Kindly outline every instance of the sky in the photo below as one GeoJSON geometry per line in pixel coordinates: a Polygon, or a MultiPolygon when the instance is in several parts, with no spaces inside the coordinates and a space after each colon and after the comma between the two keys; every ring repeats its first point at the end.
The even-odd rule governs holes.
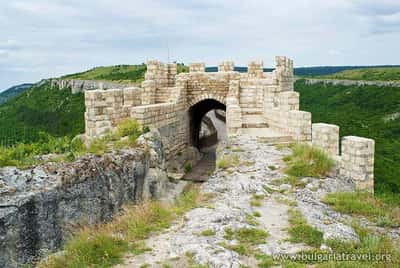
{"type": "Polygon", "coordinates": [[[266,68],[274,65],[274,55],[285,55],[293,59],[295,66],[400,64],[400,0],[248,0],[143,0],[16,0],[10,1],[0,0],[0,91],[14,85],[81,71],[97,66],[124,64],[137,64],[152,59],[190,63],[201,61],[212,67],[224,60],[233,60],[237,66],[244,66],[251,60],[263,60],[266,68]]]}

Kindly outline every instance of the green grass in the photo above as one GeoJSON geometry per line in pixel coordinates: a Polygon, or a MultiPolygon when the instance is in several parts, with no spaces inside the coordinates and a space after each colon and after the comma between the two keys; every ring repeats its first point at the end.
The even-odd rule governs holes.
{"type": "Polygon", "coordinates": [[[377,68],[367,68],[348,70],[343,71],[328,75],[321,76],[315,77],[317,78],[340,79],[351,80],[380,81],[400,81],[400,67],[379,67],[377,68]]]}
{"type": "Polygon", "coordinates": [[[304,218],[299,211],[291,209],[289,212],[289,220],[290,226],[288,230],[290,237],[290,242],[300,243],[304,243],[311,246],[316,247],[320,247],[323,241],[323,233],[315,228],[307,224],[307,222],[304,218]]]}
{"type": "Polygon", "coordinates": [[[323,122],[340,125],[340,136],[354,135],[375,139],[375,193],[380,196],[385,195],[385,198],[390,198],[390,192],[395,193],[394,196],[400,201],[399,195],[400,191],[400,145],[400,117],[394,116],[400,112],[400,88],[371,86],[338,86],[327,84],[319,83],[312,85],[306,85],[304,80],[300,80],[295,83],[295,88],[300,94],[300,105],[302,110],[312,112],[312,118],[313,122],[323,122]]]}
{"type": "Polygon", "coordinates": [[[360,242],[356,243],[357,242],[350,243],[337,240],[329,240],[325,242],[332,250],[335,254],[363,254],[367,253],[372,254],[390,254],[390,262],[358,261],[326,262],[317,264],[316,268],[334,268],[338,267],[359,268],[357,267],[364,268],[393,267],[399,267],[400,261],[400,248],[398,242],[391,241],[389,238],[381,234],[375,234],[367,229],[361,227],[357,224],[353,224],[353,227],[360,239],[360,242]]]}
{"type": "Polygon", "coordinates": [[[52,88],[48,82],[34,86],[16,97],[1,105],[0,106],[0,146],[12,146],[19,143],[32,143],[41,141],[41,133],[46,133],[52,136],[57,137],[67,136],[71,138],[79,134],[84,132],[84,97],[82,93],[72,94],[69,89],[64,89],[52,88]]]}
{"type": "Polygon", "coordinates": [[[161,231],[170,226],[171,222],[179,216],[183,212],[204,201],[203,197],[199,193],[198,189],[192,189],[186,193],[174,204],[169,205],[163,204],[157,201],[146,202],[142,204],[128,207],[124,211],[122,215],[116,217],[109,223],[99,225],[85,228],[77,233],[73,238],[66,243],[63,253],[52,255],[37,266],[40,268],[65,268],[88,267],[110,267],[121,262],[123,257],[128,251],[133,252],[143,252],[142,241],[150,236],[152,233],[161,231]]]}
{"type": "Polygon", "coordinates": [[[330,172],[334,165],[334,162],[326,153],[319,149],[305,144],[296,144],[291,146],[292,150],[292,155],[284,159],[288,165],[285,171],[288,175],[296,177],[314,177],[321,178],[326,176],[330,172]]]}
{"type": "Polygon", "coordinates": [[[208,229],[201,232],[202,237],[203,236],[214,236],[216,234],[214,230],[210,229],[208,229]]]}
{"type": "Polygon", "coordinates": [[[342,193],[330,193],[325,197],[323,201],[327,204],[331,206],[337,211],[348,214],[355,215],[359,215],[364,216],[375,222],[379,225],[383,227],[389,226],[390,227],[400,227],[400,207],[395,204],[389,204],[367,192],[344,192],[342,193]]]}
{"type": "Polygon", "coordinates": [[[256,251],[254,247],[260,244],[265,243],[266,239],[270,234],[266,231],[261,229],[253,228],[242,228],[235,230],[229,228],[225,228],[225,234],[224,238],[228,240],[236,240],[238,243],[233,245],[222,242],[220,245],[228,249],[236,252],[241,255],[248,256],[253,255],[256,251]]]}
{"type": "Polygon", "coordinates": [[[217,168],[222,169],[227,169],[239,165],[240,161],[239,156],[235,154],[236,155],[225,155],[220,159],[217,162],[217,168]]]}

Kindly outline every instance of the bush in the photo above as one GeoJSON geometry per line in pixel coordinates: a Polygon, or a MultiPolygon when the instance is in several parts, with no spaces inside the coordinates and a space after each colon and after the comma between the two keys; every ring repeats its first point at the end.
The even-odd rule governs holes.
{"type": "Polygon", "coordinates": [[[136,139],[138,137],[142,134],[139,123],[136,120],[129,118],[120,122],[117,127],[116,134],[119,137],[124,137],[128,136],[136,139]]]}
{"type": "Polygon", "coordinates": [[[292,146],[292,153],[291,157],[286,159],[288,166],[285,172],[289,175],[299,177],[316,177],[321,178],[325,176],[330,172],[334,165],[334,161],[323,151],[317,148],[310,146],[306,144],[297,144],[292,146]]]}

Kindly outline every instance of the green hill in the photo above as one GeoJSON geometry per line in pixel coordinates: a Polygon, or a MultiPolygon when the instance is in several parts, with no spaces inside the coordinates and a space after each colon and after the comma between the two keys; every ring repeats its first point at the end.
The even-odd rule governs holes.
{"type": "Polygon", "coordinates": [[[400,67],[382,67],[378,68],[365,68],[361,69],[347,70],[332,74],[316,77],[319,78],[337,79],[354,80],[377,81],[400,81],[400,67]]]}
{"type": "Polygon", "coordinates": [[[109,81],[130,82],[139,82],[143,81],[145,72],[146,72],[147,68],[145,64],[139,65],[123,65],[96,67],[92,69],[79,73],[72,74],[61,77],[63,79],[72,79],[93,80],[105,80],[109,81]]]}
{"type": "Polygon", "coordinates": [[[376,140],[375,175],[376,190],[380,192],[384,190],[390,190],[394,192],[400,193],[400,91],[398,88],[371,86],[337,86],[320,83],[312,85],[305,84],[304,80],[298,80],[295,85],[295,89],[300,93],[301,99],[301,109],[312,112],[313,122],[324,122],[340,125],[340,136],[353,135],[368,137],[376,140]]]}
{"type": "Polygon", "coordinates": [[[45,132],[53,136],[73,136],[84,132],[84,97],[82,93],[76,94],[72,94],[70,89],[59,90],[58,88],[51,87],[49,82],[43,82],[35,85],[19,95],[0,106],[0,145],[9,146],[18,143],[27,143],[39,141],[40,137],[39,132],[45,132]]]}
{"type": "Polygon", "coordinates": [[[22,92],[30,88],[33,84],[26,83],[26,84],[17,85],[10,88],[0,93],[0,104],[4,103],[15,96],[16,96],[22,92]]]}

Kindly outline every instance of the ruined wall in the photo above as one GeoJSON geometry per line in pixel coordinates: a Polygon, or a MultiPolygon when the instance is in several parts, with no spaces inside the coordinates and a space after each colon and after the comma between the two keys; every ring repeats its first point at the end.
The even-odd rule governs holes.
{"type": "MultiPolygon", "coordinates": [[[[312,125],[312,118],[311,113],[300,110],[299,101],[299,93],[294,91],[293,61],[286,57],[275,57],[276,67],[274,71],[267,73],[263,73],[263,61],[252,61],[248,63],[248,73],[235,72],[233,61],[225,61],[218,65],[218,72],[211,73],[205,72],[205,63],[194,63],[189,65],[189,73],[182,73],[176,76],[176,65],[152,61],[148,61],[148,71],[139,94],[128,90],[125,92],[113,90],[108,93],[101,92],[87,93],[86,100],[87,111],[86,115],[87,129],[86,134],[91,137],[104,133],[108,129],[112,129],[121,118],[131,117],[137,119],[140,124],[163,130],[163,138],[166,145],[167,157],[170,158],[190,145],[190,118],[188,112],[192,106],[206,99],[214,99],[226,105],[226,122],[228,135],[234,135],[242,133],[244,129],[250,128],[261,134],[269,129],[275,131],[283,137],[288,137],[294,141],[301,141],[312,142],[316,146],[323,148],[332,156],[338,156],[338,130],[334,127],[330,127],[326,125],[312,125]],[[130,100],[126,101],[128,92],[130,100]]],[[[355,172],[348,170],[357,169],[361,164],[353,163],[343,167],[343,174],[350,174],[353,179],[357,177],[355,172]]],[[[356,147],[356,143],[352,143],[344,149],[356,147]]],[[[359,159],[353,155],[350,159],[359,159]]]]}
{"type": "Polygon", "coordinates": [[[317,123],[312,125],[312,145],[322,149],[336,161],[339,168],[339,175],[343,177],[350,178],[355,184],[357,189],[361,190],[374,191],[374,163],[375,145],[374,140],[355,136],[346,136],[342,138],[341,145],[341,153],[339,156],[339,126],[330,124],[317,123]]]}

